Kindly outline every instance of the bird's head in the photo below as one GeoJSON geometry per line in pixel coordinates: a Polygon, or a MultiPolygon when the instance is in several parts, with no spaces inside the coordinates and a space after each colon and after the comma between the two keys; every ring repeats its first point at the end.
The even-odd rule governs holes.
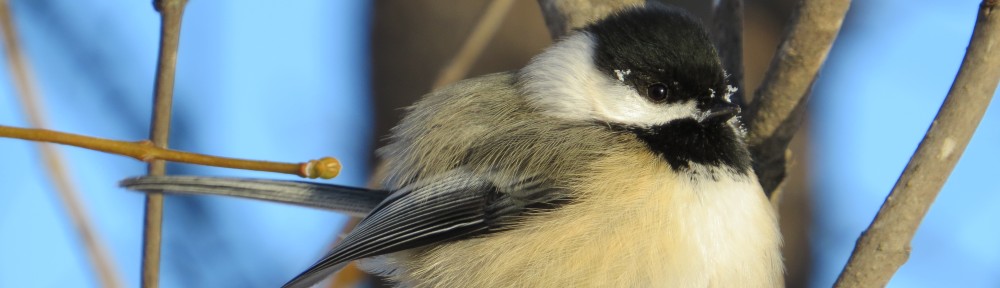
{"type": "Polygon", "coordinates": [[[644,6],[627,9],[595,22],[562,39],[535,58],[520,73],[520,85],[531,104],[542,113],[571,121],[587,121],[634,133],[676,168],[689,167],[691,163],[712,166],[724,166],[745,173],[749,170],[749,157],[741,138],[743,133],[737,118],[741,108],[729,100],[736,88],[729,86],[718,54],[699,20],[680,9],[658,4],[648,4],[644,6]]]}

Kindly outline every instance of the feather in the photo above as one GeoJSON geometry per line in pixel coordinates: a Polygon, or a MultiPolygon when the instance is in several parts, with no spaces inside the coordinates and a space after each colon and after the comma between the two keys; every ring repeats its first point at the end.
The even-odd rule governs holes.
{"type": "Polygon", "coordinates": [[[130,190],[145,191],[163,191],[180,194],[206,194],[230,196],[292,204],[315,208],[338,211],[350,214],[354,216],[365,216],[390,194],[386,191],[326,184],[297,181],[289,181],[254,179],[187,176],[146,176],[126,179],[121,181],[119,185],[130,190]]]}

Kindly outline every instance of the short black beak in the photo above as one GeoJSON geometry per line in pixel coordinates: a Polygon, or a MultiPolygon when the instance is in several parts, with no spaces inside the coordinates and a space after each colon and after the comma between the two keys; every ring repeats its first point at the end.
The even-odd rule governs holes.
{"type": "Polygon", "coordinates": [[[741,108],[737,105],[732,103],[719,103],[707,111],[709,112],[705,117],[703,121],[726,121],[737,115],[741,112],[741,108]]]}

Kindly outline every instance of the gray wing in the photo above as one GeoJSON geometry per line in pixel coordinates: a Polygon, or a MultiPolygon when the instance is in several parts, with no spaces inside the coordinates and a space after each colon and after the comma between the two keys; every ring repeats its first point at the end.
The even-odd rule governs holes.
{"type": "Polygon", "coordinates": [[[147,176],[125,179],[119,183],[122,187],[133,190],[146,191],[165,191],[181,194],[205,194],[231,196],[291,204],[323,209],[339,211],[360,217],[368,214],[389,195],[387,191],[308,182],[234,178],[187,176],[147,176]]]}
{"type": "Polygon", "coordinates": [[[456,169],[429,182],[413,184],[393,193],[366,218],[361,221],[358,226],[324,257],[308,269],[287,283],[282,287],[291,288],[309,287],[342,267],[348,261],[401,251],[430,244],[469,238],[502,230],[510,224],[511,218],[538,204],[549,204],[547,196],[555,193],[544,193],[546,185],[540,180],[529,178],[509,184],[497,184],[461,169],[456,169]],[[505,191],[510,188],[536,190],[533,194],[537,196],[530,199],[517,199],[505,191]]]}

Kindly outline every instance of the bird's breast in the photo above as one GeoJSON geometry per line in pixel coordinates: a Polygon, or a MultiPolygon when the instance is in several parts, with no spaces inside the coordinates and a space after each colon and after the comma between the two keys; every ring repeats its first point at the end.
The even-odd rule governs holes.
{"type": "Polygon", "coordinates": [[[395,256],[403,269],[397,279],[415,286],[482,287],[781,287],[782,270],[780,252],[780,237],[773,211],[752,175],[733,176],[722,171],[712,179],[688,173],[679,174],[653,153],[637,152],[611,156],[593,163],[590,173],[570,185],[576,197],[573,203],[541,214],[526,216],[518,228],[480,238],[458,241],[426,250],[403,253],[395,256]]]}

